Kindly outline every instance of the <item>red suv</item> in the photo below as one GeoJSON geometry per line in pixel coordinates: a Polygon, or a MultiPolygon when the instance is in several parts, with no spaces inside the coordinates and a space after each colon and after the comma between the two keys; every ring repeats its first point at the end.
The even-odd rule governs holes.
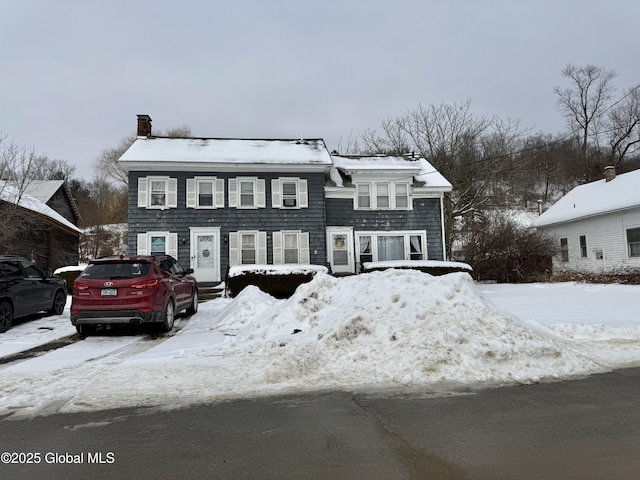
{"type": "Polygon", "coordinates": [[[198,291],[196,279],[192,276],[193,270],[185,268],[172,257],[167,255],[154,255],[152,256],[131,256],[109,257],[93,260],[74,282],[70,317],[79,334],[84,335],[92,333],[98,325],[155,323],[163,330],[167,332],[172,331],[176,314],[185,308],[188,314],[196,313],[198,306],[198,291]]]}

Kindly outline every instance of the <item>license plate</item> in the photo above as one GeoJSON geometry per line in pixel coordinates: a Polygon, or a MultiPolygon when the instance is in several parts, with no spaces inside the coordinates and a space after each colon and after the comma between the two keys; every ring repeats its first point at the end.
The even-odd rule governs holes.
{"type": "Polygon", "coordinates": [[[102,289],[101,295],[104,296],[117,296],[117,289],[105,288],[106,289],[102,289]]]}

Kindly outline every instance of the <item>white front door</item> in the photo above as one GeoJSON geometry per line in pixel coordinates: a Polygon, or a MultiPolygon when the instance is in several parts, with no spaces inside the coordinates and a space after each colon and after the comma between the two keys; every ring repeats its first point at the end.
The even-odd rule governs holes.
{"type": "Polygon", "coordinates": [[[219,246],[220,232],[220,228],[191,228],[191,246],[190,250],[191,258],[191,267],[194,271],[194,275],[199,282],[220,282],[220,250],[219,246]]]}
{"type": "Polygon", "coordinates": [[[354,261],[353,238],[353,233],[351,229],[332,227],[327,228],[327,241],[329,262],[333,273],[354,273],[354,261]]]}

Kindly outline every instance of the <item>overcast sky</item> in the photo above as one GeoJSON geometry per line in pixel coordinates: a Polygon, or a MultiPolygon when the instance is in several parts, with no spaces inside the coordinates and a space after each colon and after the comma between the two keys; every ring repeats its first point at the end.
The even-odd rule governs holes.
{"type": "Polygon", "coordinates": [[[303,0],[152,1],[120,0],[0,0],[0,132],[20,145],[32,147],[53,159],[64,159],[77,166],[76,176],[92,179],[93,163],[103,149],[114,147],[126,136],[135,133],[136,114],[150,114],[155,131],[187,125],[195,137],[324,138],[330,150],[371,128],[378,129],[383,118],[399,116],[419,105],[461,103],[470,98],[474,114],[518,118],[535,132],[558,133],[564,129],[552,88],[565,84],[560,72],[567,63],[596,65],[618,73],[614,83],[622,89],[640,83],[639,44],[640,2],[633,0],[327,0],[310,2],[303,0]]]}

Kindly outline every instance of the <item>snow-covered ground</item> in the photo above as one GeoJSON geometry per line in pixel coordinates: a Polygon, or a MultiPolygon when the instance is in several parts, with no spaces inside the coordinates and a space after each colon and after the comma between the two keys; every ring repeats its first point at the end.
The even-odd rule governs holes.
{"type": "MultiPolygon", "coordinates": [[[[537,382],[541,380],[570,378],[640,364],[640,318],[637,312],[640,286],[575,284],[476,285],[465,272],[436,277],[410,270],[392,270],[336,279],[321,272],[288,300],[277,300],[250,286],[234,299],[219,299],[202,303],[198,314],[178,320],[179,332],[155,339],[147,335],[95,336],[27,360],[0,365],[0,414],[14,412],[14,417],[130,406],[171,406],[258,395],[332,389],[391,389],[431,392],[445,392],[465,384],[473,387],[537,382]]],[[[67,311],[62,315],[19,324],[1,336],[0,357],[73,333],[67,311]]]]}

